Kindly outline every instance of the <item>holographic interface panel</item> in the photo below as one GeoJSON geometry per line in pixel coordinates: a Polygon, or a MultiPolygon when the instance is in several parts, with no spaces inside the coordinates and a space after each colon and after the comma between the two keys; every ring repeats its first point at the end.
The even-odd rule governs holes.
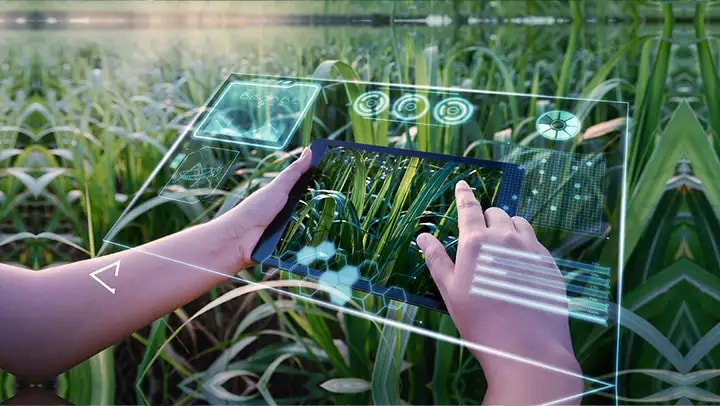
{"type": "MultiPolygon", "coordinates": [[[[484,208],[492,205],[528,220],[548,255],[534,255],[497,246],[484,246],[467,292],[492,298],[507,304],[569,315],[573,344],[578,349],[612,346],[618,354],[618,340],[596,340],[619,331],[623,259],[624,218],[608,214],[624,212],[628,103],[614,101],[371,82],[231,74],[171,147],[104,240],[109,247],[137,249],[146,242],[135,226],[155,217],[168,218],[167,233],[182,230],[222,215],[268,182],[295,159],[303,147],[312,145],[314,172],[297,185],[290,199],[297,203],[283,212],[254,259],[265,267],[231,279],[295,298],[300,306],[318,306],[400,328],[433,339],[499,354],[497,349],[462,340],[432,321],[447,314],[414,239],[423,231],[436,235],[452,257],[458,238],[453,183],[462,178],[471,185],[484,208]],[[413,318],[400,322],[395,312],[412,307],[413,318]],[[549,278],[552,269],[558,269],[562,278],[549,278]]],[[[614,387],[583,364],[586,388],[577,396],[614,387]]],[[[500,354],[559,374],[574,373],[515,354],[500,354]]],[[[189,263],[198,272],[213,272],[189,263]]]]}
{"type": "Polygon", "coordinates": [[[290,81],[271,83],[233,82],[222,91],[214,102],[213,108],[199,116],[199,125],[192,133],[193,138],[252,146],[259,146],[271,149],[281,149],[286,146],[311,107],[320,90],[320,86],[312,83],[299,83],[290,81]]]}

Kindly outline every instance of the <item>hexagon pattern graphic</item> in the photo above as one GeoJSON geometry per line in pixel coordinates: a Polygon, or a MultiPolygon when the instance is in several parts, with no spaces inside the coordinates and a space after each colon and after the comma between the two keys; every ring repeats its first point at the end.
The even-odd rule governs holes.
{"type": "MultiPolygon", "coordinates": [[[[330,294],[330,302],[341,307],[347,304],[350,299],[354,299],[360,303],[365,311],[369,311],[369,307],[374,303],[376,311],[381,311],[386,307],[388,302],[395,305],[390,308],[399,306],[401,302],[396,303],[392,300],[387,300],[384,294],[388,289],[378,285],[374,285],[371,281],[373,276],[377,274],[378,266],[374,261],[366,260],[358,265],[349,264],[345,255],[338,252],[334,244],[329,240],[313,246],[309,245],[303,247],[294,254],[296,262],[301,265],[308,266],[319,261],[323,265],[316,265],[316,269],[324,270],[317,281],[314,277],[308,276],[302,279],[311,282],[317,282],[322,285],[333,288],[339,292],[330,294]],[[361,280],[369,286],[370,292],[358,291],[353,291],[352,286],[361,280]],[[335,263],[340,263],[337,269],[331,269],[330,261],[335,258],[335,263]],[[365,273],[369,278],[361,276],[361,269],[365,269],[365,273]]],[[[398,297],[406,297],[404,290],[393,287],[392,291],[399,290],[398,297]]],[[[312,297],[317,294],[318,290],[305,294],[312,297]]]]}
{"type": "MultiPolygon", "coordinates": [[[[331,303],[341,306],[345,305],[352,296],[352,290],[351,286],[359,280],[360,274],[358,268],[352,265],[345,264],[339,271],[329,269],[329,262],[337,253],[335,245],[329,241],[325,241],[315,246],[305,246],[297,253],[296,258],[297,262],[302,265],[308,266],[314,262],[319,261],[324,263],[325,270],[321,275],[318,281],[321,284],[338,290],[340,294],[331,294],[331,303]]],[[[342,256],[343,262],[345,262],[343,254],[337,254],[342,256]]],[[[311,296],[317,293],[313,292],[311,296]]],[[[312,280],[312,278],[307,279],[312,280]]]]}

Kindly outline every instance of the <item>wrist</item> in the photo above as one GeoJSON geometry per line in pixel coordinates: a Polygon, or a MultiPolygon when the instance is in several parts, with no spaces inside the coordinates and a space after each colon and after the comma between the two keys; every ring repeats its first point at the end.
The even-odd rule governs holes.
{"type": "Polygon", "coordinates": [[[202,248],[203,265],[214,271],[229,275],[234,275],[242,269],[251,265],[249,261],[249,254],[245,255],[240,234],[227,229],[223,224],[217,224],[214,220],[194,227],[192,232],[193,238],[202,248]]]}
{"type": "Polygon", "coordinates": [[[567,392],[577,389],[577,393],[581,393],[583,385],[581,368],[571,349],[556,342],[544,343],[535,343],[526,347],[519,351],[504,350],[504,352],[511,354],[514,359],[481,351],[473,350],[473,354],[480,363],[486,378],[489,387],[503,386],[510,382],[521,381],[527,383],[528,388],[534,387],[538,390],[544,387],[543,391],[555,389],[567,392]]]}
{"type": "MultiPolygon", "coordinates": [[[[571,347],[555,340],[542,340],[538,336],[531,340],[523,340],[520,342],[516,342],[509,338],[502,341],[502,344],[488,345],[487,346],[504,353],[518,360],[526,360],[558,367],[567,366],[572,366],[577,363],[571,347]]],[[[495,369],[509,364],[510,358],[485,351],[472,350],[472,352],[484,368],[487,367],[495,369]]],[[[511,364],[526,365],[532,368],[532,365],[518,361],[512,361],[511,364]]]]}
{"type": "Polygon", "coordinates": [[[547,366],[533,365],[505,359],[487,366],[483,364],[483,371],[486,377],[487,389],[483,404],[491,404],[518,405],[555,403],[562,400],[560,404],[573,405],[579,405],[584,391],[584,383],[580,367],[573,354],[563,349],[559,353],[552,355],[553,360],[535,360],[549,365],[547,366]]]}
{"type": "Polygon", "coordinates": [[[559,363],[568,364],[575,360],[572,343],[569,332],[557,331],[534,334],[529,334],[525,332],[520,332],[510,326],[497,326],[498,323],[479,324],[479,323],[461,331],[461,335],[469,341],[492,349],[497,351],[488,351],[470,350],[482,366],[506,365],[508,358],[493,354],[493,352],[501,352],[512,356],[518,359],[531,360],[545,364],[552,364],[559,363]]]}

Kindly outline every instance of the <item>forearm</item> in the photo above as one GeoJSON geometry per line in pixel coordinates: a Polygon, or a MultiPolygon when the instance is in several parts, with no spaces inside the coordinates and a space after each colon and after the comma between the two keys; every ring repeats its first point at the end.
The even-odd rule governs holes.
{"type": "Polygon", "coordinates": [[[3,290],[8,311],[2,312],[4,331],[0,338],[0,368],[32,380],[50,377],[70,367],[118,341],[162,316],[191,301],[241,269],[241,265],[238,249],[228,249],[232,244],[225,235],[220,235],[207,223],[127,251],[32,273],[14,283],[11,290],[3,290]],[[113,294],[91,277],[90,273],[120,260],[118,277],[111,269],[96,275],[116,290],[113,294]],[[48,321],[44,323],[27,322],[38,317],[48,321]],[[214,273],[197,268],[203,268],[218,272],[214,273]]]}

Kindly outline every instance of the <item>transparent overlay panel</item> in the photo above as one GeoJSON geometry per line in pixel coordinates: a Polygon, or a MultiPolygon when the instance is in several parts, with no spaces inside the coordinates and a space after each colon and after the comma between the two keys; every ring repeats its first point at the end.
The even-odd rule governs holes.
{"type": "MultiPolygon", "coordinates": [[[[315,163],[314,177],[300,191],[298,202],[275,247],[251,278],[232,277],[239,284],[264,284],[268,290],[297,299],[310,308],[320,307],[405,330],[420,336],[495,354],[554,373],[577,375],[558,366],[546,364],[524,354],[504,352],[491,344],[469,342],[442,328],[438,320],[449,317],[414,239],[422,231],[434,233],[454,259],[457,242],[457,209],[453,196],[455,181],[466,179],[485,208],[492,205],[528,219],[550,255],[530,254],[496,246],[483,247],[469,291],[507,303],[553,313],[569,312],[571,334],[576,353],[602,347],[618,354],[617,321],[623,271],[617,254],[622,252],[623,218],[608,213],[623,213],[627,105],[621,102],[391,84],[231,74],[210,99],[205,107],[180,136],[104,239],[108,249],[136,249],[158,257],[140,246],[146,242],[136,228],[156,217],[167,218],[166,235],[206,221],[232,208],[295,159],[301,148],[322,139],[347,143],[340,147],[329,144],[315,163]],[[553,264],[560,270],[561,279],[548,276],[553,264]],[[379,152],[367,150],[367,146],[390,148],[379,152]]],[[[566,397],[588,396],[597,391],[614,391],[614,382],[597,376],[615,368],[616,359],[607,359],[605,364],[583,365],[584,391],[566,397]]],[[[200,272],[216,272],[196,264],[184,263],[200,272]]]]}

